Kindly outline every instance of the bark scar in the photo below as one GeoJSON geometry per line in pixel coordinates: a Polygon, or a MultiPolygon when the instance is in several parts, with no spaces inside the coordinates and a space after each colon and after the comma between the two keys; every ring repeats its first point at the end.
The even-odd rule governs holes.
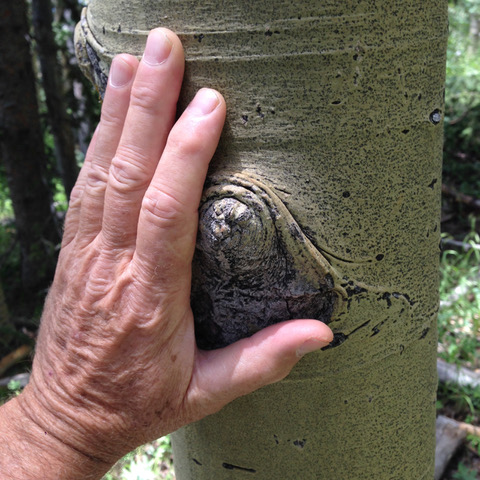
{"type": "Polygon", "coordinates": [[[206,349],[219,348],[251,335],[269,325],[293,318],[315,318],[330,324],[335,313],[339,298],[348,298],[345,290],[341,287],[338,275],[327,260],[314,247],[274,191],[259,180],[242,174],[212,176],[204,195],[200,211],[199,231],[195,256],[192,292],[192,306],[195,316],[197,340],[200,347],[206,349]]]}

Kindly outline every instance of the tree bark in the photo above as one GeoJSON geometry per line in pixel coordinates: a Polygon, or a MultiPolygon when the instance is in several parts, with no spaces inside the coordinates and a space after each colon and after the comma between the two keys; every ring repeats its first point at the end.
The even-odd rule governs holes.
{"type": "Polygon", "coordinates": [[[46,166],[43,139],[40,127],[34,77],[31,61],[29,45],[27,41],[28,29],[26,14],[27,8],[24,0],[5,0],[0,3],[0,30],[2,34],[0,45],[0,151],[5,170],[15,215],[16,227],[22,255],[22,275],[23,285],[30,291],[47,286],[52,277],[55,263],[55,248],[60,239],[52,205],[50,192],[44,174],[46,166]]]}
{"type": "Polygon", "coordinates": [[[42,84],[45,92],[49,123],[54,138],[58,169],[67,197],[69,197],[78,176],[78,169],[75,156],[75,142],[71,122],[66,110],[62,74],[57,59],[57,47],[52,30],[53,18],[51,0],[32,0],[32,16],[38,53],[42,75],[42,84]]]}
{"type": "Polygon", "coordinates": [[[140,55],[149,29],[161,25],[180,33],[186,52],[186,73],[181,108],[201,85],[217,88],[225,95],[228,107],[227,124],[211,168],[202,203],[192,291],[198,342],[203,348],[218,348],[270,324],[290,318],[318,318],[330,324],[336,337],[325,351],[305,357],[286,380],[237,400],[218,413],[173,434],[177,480],[256,478],[261,479],[390,479],[417,480],[433,478],[435,439],[436,335],[444,78],[447,31],[447,4],[446,0],[408,1],[379,0],[334,2],[272,0],[260,3],[227,0],[203,2],[200,9],[195,1],[145,0],[115,2],[92,0],[77,30],[77,53],[84,68],[102,92],[113,53],[124,51],[140,55]]]}

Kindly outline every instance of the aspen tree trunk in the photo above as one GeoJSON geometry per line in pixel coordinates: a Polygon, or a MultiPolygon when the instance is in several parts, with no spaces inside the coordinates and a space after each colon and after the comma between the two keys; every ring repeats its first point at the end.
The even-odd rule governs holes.
{"type": "Polygon", "coordinates": [[[272,323],[291,318],[318,318],[331,325],[336,338],[323,352],[306,356],[285,380],[234,402],[218,413],[173,434],[177,480],[247,479],[398,480],[431,480],[434,470],[436,366],[436,329],[444,78],[447,29],[447,2],[443,0],[286,1],[172,0],[91,1],[77,30],[77,51],[87,73],[103,90],[112,54],[124,51],[140,55],[148,30],[161,24],[179,33],[185,46],[187,65],[182,106],[200,86],[214,86],[225,95],[228,107],[227,124],[208,179],[202,204],[192,292],[198,343],[203,348],[218,348],[272,323]]]}

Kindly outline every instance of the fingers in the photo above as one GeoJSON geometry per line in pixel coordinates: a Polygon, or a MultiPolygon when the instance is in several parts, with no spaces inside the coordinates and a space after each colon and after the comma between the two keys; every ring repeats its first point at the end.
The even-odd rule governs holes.
{"type": "Polygon", "coordinates": [[[165,145],[168,134],[175,120],[177,102],[183,77],[184,65],[183,49],[177,36],[165,29],[156,29],[150,33],[143,58],[139,65],[132,89],[130,103],[121,137],[111,163],[105,197],[102,224],[102,236],[109,248],[121,249],[134,244],[136,236],[138,217],[143,196],[151,180],[165,145]]]}
{"type": "Polygon", "coordinates": [[[182,280],[189,271],[194,249],[198,216],[198,207],[209,163],[216,149],[224,123],[226,112],[225,101],[219,93],[210,89],[201,89],[172,129],[158,167],[143,200],[138,226],[135,260],[141,267],[139,274],[149,279],[154,278],[157,286],[166,288],[167,284],[175,288],[175,278],[182,280]]]}
{"type": "Polygon", "coordinates": [[[97,133],[95,145],[88,156],[82,177],[85,183],[81,200],[81,207],[79,223],[79,229],[84,243],[89,243],[100,231],[103,212],[103,206],[108,176],[111,160],[115,153],[119,142],[127,113],[132,85],[138,66],[138,61],[134,56],[122,54],[118,56],[113,60],[97,133]]]}
{"type": "Polygon", "coordinates": [[[192,409],[198,408],[200,415],[207,415],[215,412],[239,396],[245,395],[263,386],[283,379],[304,354],[317,350],[329,344],[333,338],[332,332],[328,326],[318,320],[295,320],[285,322],[268,327],[251,337],[237,342],[223,349],[210,351],[199,351],[189,393],[188,401],[192,403],[192,409]]]}

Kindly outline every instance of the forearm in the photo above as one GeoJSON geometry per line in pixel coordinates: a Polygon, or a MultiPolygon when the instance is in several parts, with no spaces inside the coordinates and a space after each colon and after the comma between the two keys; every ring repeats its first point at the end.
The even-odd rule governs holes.
{"type": "Polygon", "coordinates": [[[93,480],[100,479],[109,470],[110,465],[76,451],[35,423],[22,405],[21,399],[15,397],[0,408],[0,467],[2,480],[93,480]]]}

